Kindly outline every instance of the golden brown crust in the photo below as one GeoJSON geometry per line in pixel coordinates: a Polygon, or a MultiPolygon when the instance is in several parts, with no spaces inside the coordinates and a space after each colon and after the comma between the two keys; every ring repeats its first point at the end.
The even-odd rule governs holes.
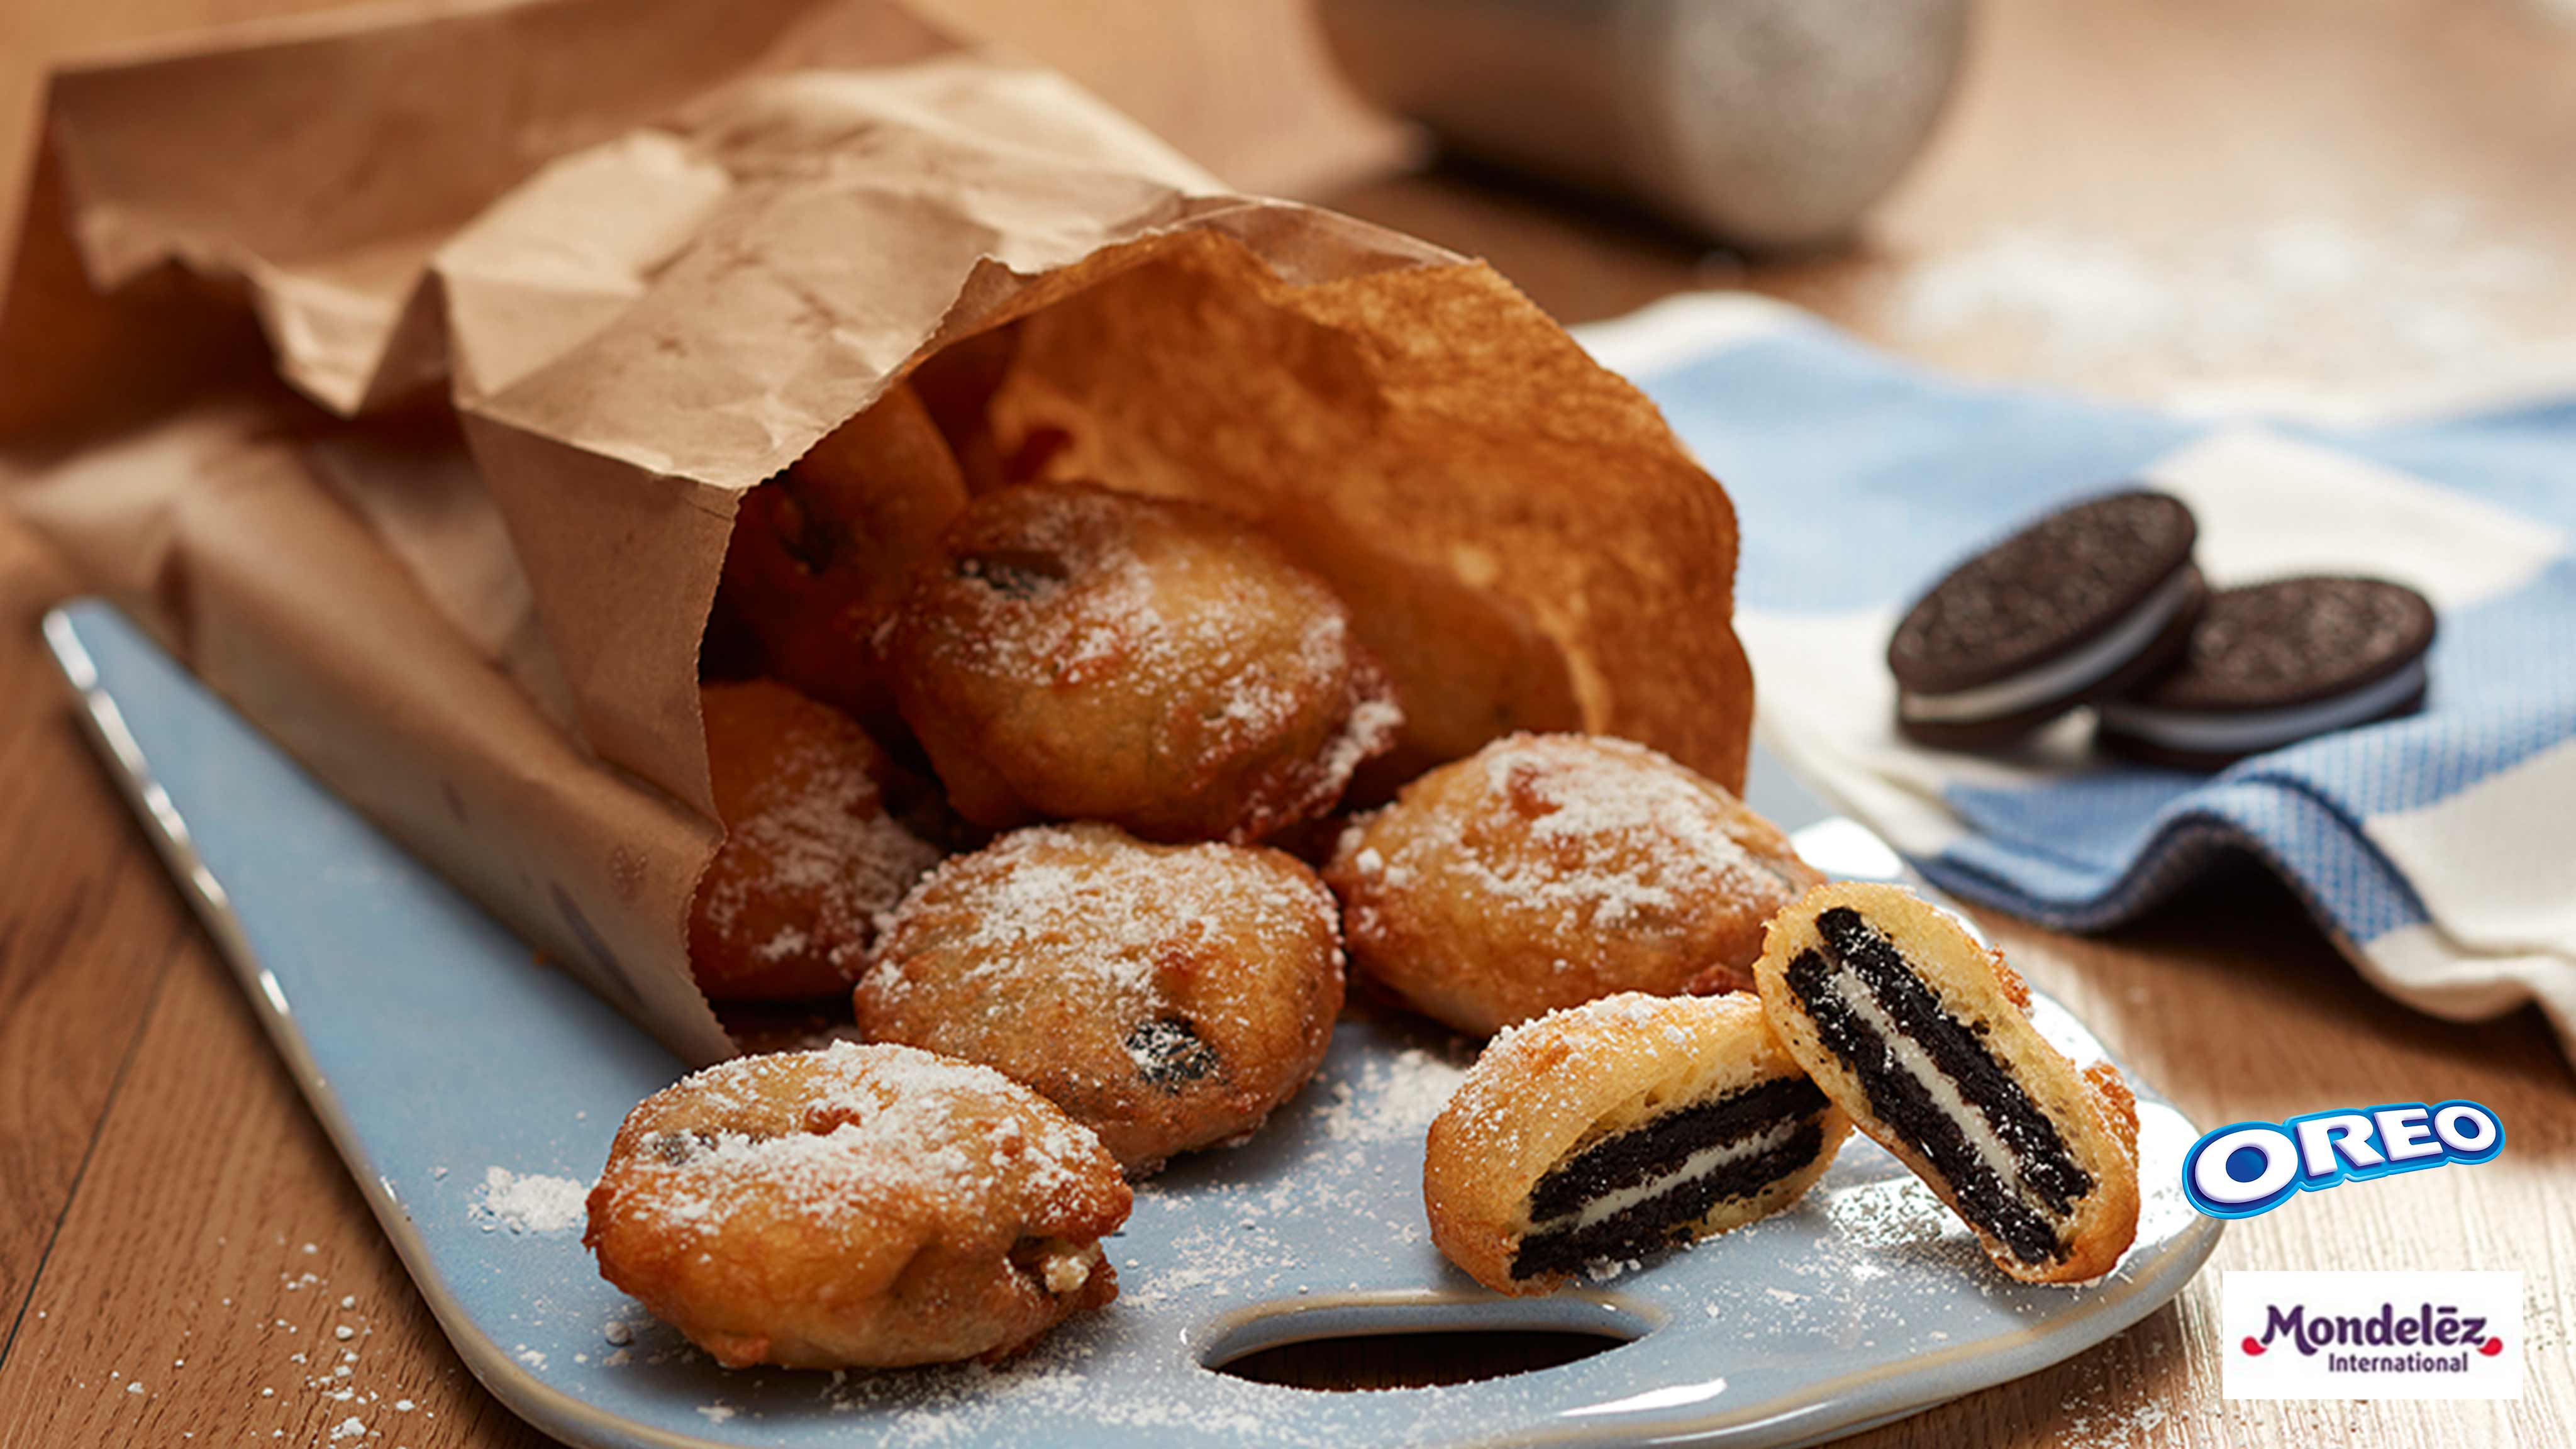
{"type": "Polygon", "coordinates": [[[1307,1082],[1322,1060],[1345,988],[1333,900],[1308,869],[1276,850],[1220,845],[1150,846],[1102,824],[1020,830],[934,871],[897,908],[854,1000],[862,1033],[987,1064],[1043,1093],[1095,1132],[1132,1175],[1150,1173],[1172,1155],[1247,1135],[1307,1082]]]}
{"type": "Polygon", "coordinates": [[[2114,1064],[2105,1059],[2092,1062],[2083,1068],[2083,1074],[2101,1104],[2106,1120],[2112,1124],[2114,1131],[2129,1143],[2133,1152],[2138,1130],[2138,1113],[2134,1090],[2114,1064]]]}
{"type": "MultiPolygon", "coordinates": [[[[1490,1043],[1427,1133],[1423,1192],[1434,1243],[1453,1262],[1490,1289],[1516,1295],[1552,1292],[1569,1280],[1565,1273],[1515,1277],[1512,1261],[1530,1228],[1530,1192],[1549,1172],[1593,1143],[1685,1105],[1800,1073],[1773,1037],[1757,1001],[1748,995],[1668,999],[1628,992],[1548,1015],[1505,1032],[1490,1043]]],[[[1821,1120],[1825,1144],[1813,1162],[1748,1198],[1720,1202],[1695,1228],[1698,1235],[1724,1231],[1791,1205],[1829,1166],[1851,1124],[1839,1109],[1826,1107],[1821,1120]]]]}
{"type": "Polygon", "coordinates": [[[976,500],[942,537],[939,555],[916,573],[888,634],[887,655],[903,717],[921,739],[959,814],[996,830],[1045,819],[1102,819],[1147,839],[1253,841],[1331,810],[1358,764],[1389,747],[1401,718],[1381,669],[1352,634],[1347,610],[1328,588],[1241,522],[1211,507],[1120,494],[1084,483],[1009,487],[976,500]]]}
{"type": "Polygon", "coordinates": [[[602,1275],[728,1366],[881,1367],[1008,1356],[1065,1318],[1114,1299],[1117,1281],[1098,1244],[1127,1218],[1132,1194],[1098,1141],[1043,1099],[993,1072],[898,1046],[841,1044],[824,1050],[738,1059],[696,1074],[640,1103],[621,1128],[589,1203],[585,1244],[597,1254],[602,1275]]]}
{"type": "Polygon", "coordinates": [[[1345,834],[1324,874],[1343,904],[1354,965],[1427,1015],[1477,1035],[1621,990],[1661,994],[1730,989],[1761,950],[1763,921],[1820,877],[1800,860],[1784,835],[1721,788],[1652,750],[1628,741],[1580,735],[1514,735],[1412,782],[1393,805],[1361,819],[1345,834]]]}
{"type": "Polygon", "coordinates": [[[2061,1229],[2068,1255],[2054,1263],[2026,1263],[1962,1211],[1997,1266],[2010,1276],[2036,1284],[2092,1281],[2111,1270],[2134,1239],[2139,1205],[2134,1098],[2107,1061],[2081,1070],[2038,1032],[2027,1016],[2028,988],[1998,953],[1981,946],[1949,915],[1898,887],[1848,882],[1816,887],[1769,923],[1766,948],[1754,969],[1763,1008],[1783,1046],[1865,1133],[1885,1146],[1957,1212],[1959,1196],[1936,1166],[1875,1112],[1857,1076],[1824,1042],[1787,980],[1790,963],[1818,944],[1817,916],[1835,907],[1850,907],[1889,940],[1934,991],[1943,1010],[1965,1022],[2059,1130],[2078,1164],[2096,1186],[2077,1202],[2061,1229]]]}
{"type": "Polygon", "coordinates": [[[942,853],[887,814],[882,788],[897,772],[882,750],[848,717],[773,681],[704,685],[701,700],[715,805],[728,833],[695,889],[689,926],[692,974],[708,997],[727,1002],[837,996],[858,975],[878,914],[891,906],[942,853]]]}
{"type": "Polygon", "coordinates": [[[1987,963],[2003,996],[2017,1007],[2027,1012],[2030,1005],[2030,995],[2026,981],[2008,962],[2000,950],[1989,948],[1986,952],[1987,963]]]}

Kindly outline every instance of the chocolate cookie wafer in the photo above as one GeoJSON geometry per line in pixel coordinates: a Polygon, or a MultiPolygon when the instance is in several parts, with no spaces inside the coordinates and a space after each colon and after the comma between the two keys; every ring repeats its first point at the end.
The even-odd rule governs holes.
{"type": "Polygon", "coordinates": [[[2197,530],[2189,508],[2169,495],[2127,490],[2063,507],[1958,566],[1911,607],[1891,639],[1887,658],[1899,687],[1896,724],[1905,735],[1935,747],[1969,749],[2007,745],[2086,702],[2118,692],[2167,665],[2182,652],[2206,591],[2191,556],[2197,530]]]}
{"type": "Polygon", "coordinates": [[[2207,771],[2321,734],[2407,714],[2421,708],[2428,684],[2427,656],[2437,628],[2431,604],[2413,589],[2381,580],[2349,577],[2302,577],[2218,591],[2203,610],[2182,660],[2123,698],[2101,704],[2098,742],[2116,753],[2177,768],[2207,771]]]}

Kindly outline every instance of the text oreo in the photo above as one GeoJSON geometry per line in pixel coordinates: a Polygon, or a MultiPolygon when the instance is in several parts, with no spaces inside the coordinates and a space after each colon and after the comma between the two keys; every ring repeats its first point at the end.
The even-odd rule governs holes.
{"type": "Polygon", "coordinates": [[[2186,1195],[2199,1212],[2221,1218],[2245,1218],[2269,1211],[2299,1192],[2451,1163],[2470,1164],[2488,1162],[2502,1150],[2506,1134],[2493,1111],[2472,1101],[2452,1100],[2434,1104],[2406,1103],[2305,1114],[2282,1123],[2244,1122],[2205,1133],[2185,1155],[2182,1174],[2186,1195]]]}

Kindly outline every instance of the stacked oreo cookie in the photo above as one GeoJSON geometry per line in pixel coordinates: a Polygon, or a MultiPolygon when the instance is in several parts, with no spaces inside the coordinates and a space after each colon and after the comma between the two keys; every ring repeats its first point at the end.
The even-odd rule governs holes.
{"type": "Polygon", "coordinates": [[[2212,591],[2192,560],[2198,524],[2180,499],[2148,490],[2124,490],[2063,506],[1954,568],[1910,608],[1890,641],[1887,660],[1898,685],[1896,720],[1900,732],[1927,746],[1967,750],[2008,748],[2081,707],[2096,709],[2100,747],[2173,768],[2210,770],[2326,732],[2405,715],[2422,706],[2435,621],[2429,602],[2405,585],[2365,577],[2306,576],[2212,591]]]}

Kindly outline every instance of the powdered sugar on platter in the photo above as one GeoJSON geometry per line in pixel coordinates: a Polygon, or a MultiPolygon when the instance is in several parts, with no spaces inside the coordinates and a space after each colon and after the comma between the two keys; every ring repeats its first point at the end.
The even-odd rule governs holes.
{"type": "Polygon", "coordinates": [[[503,1228],[518,1234],[551,1234],[578,1230],[585,1222],[588,1185],[572,1178],[530,1173],[517,1173],[496,1164],[486,1169],[474,1209],[487,1231],[503,1228]]]}

